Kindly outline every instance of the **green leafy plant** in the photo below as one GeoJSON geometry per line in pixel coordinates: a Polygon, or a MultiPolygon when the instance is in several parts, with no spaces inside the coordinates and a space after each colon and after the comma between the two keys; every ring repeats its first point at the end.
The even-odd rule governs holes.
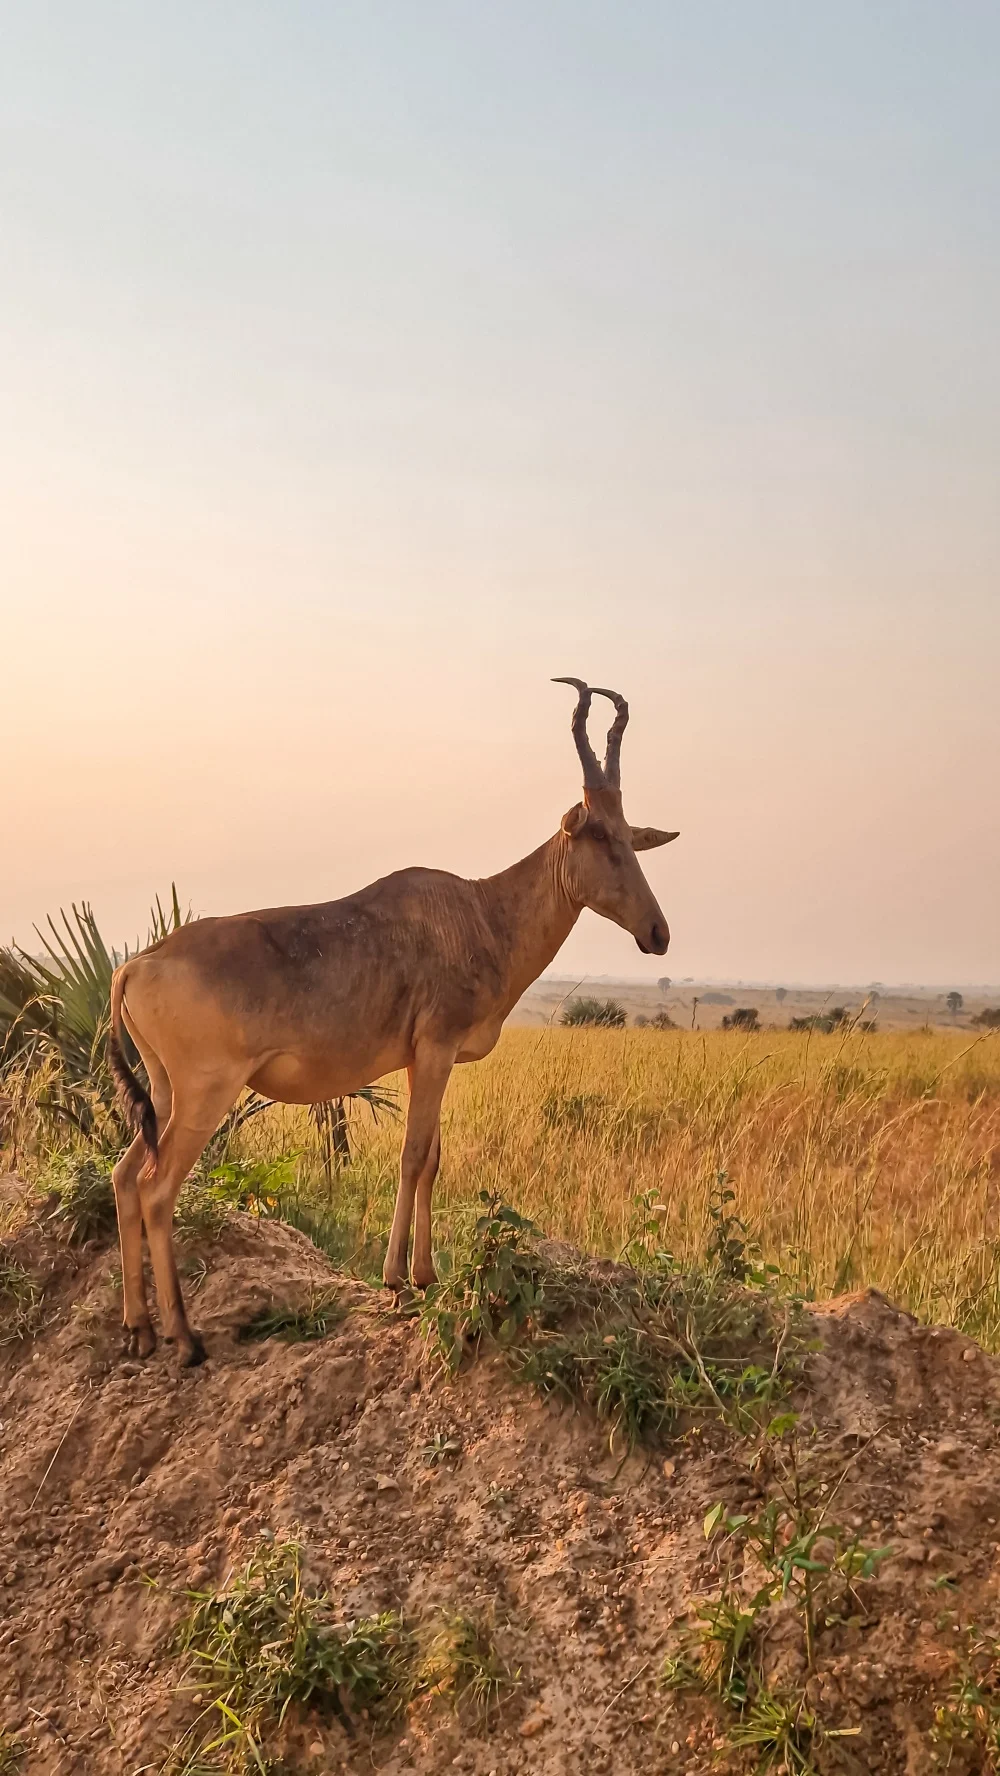
{"type": "Polygon", "coordinates": [[[731,1744],[759,1746],[767,1769],[777,1763],[804,1776],[815,1771],[814,1754],[825,1741],[857,1735],[859,1727],[831,1728],[821,1721],[807,1698],[806,1681],[815,1667],[818,1638],[825,1629],[866,1618],[868,1609],[864,1588],[893,1550],[887,1547],[868,1548],[855,1534],[827,1516],[825,1484],[804,1472],[796,1446],[796,1414],[786,1413],[773,1420],[766,1433],[777,1474],[776,1489],[757,1511],[730,1513],[720,1501],[705,1516],[704,1536],[718,1545],[721,1580],[717,1595],[702,1600],[680,1632],[660,1674],[667,1687],[704,1689],[737,1715],[729,1734],[731,1744]],[[805,1680],[776,1689],[768,1679],[768,1639],[778,1620],[790,1615],[800,1630],[805,1680]]]}
{"type": "Polygon", "coordinates": [[[419,1452],[426,1466],[433,1467],[460,1455],[462,1451],[462,1446],[459,1440],[439,1431],[419,1452]]]}
{"type": "MultiPolygon", "coordinates": [[[[487,1194],[468,1247],[450,1277],[429,1292],[421,1309],[422,1331],[452,1375],[464,1357],[488,1344],[506,1353],[515,1375],[546,1393],[587,1405],[609,1424],[609,1443],[651,1442],[677,1426],[683,1414],[713,1414],[745,1430],[770,1415],[796,1373],[803,1339],[795,1300],[777,1303],[767,1274],[758,1273],[765,1287],[748,1287],[730,1273],[747,1267],[734,1259],[736,1218],[727,1211],[732,1192],[720,1204],[718,1262],[682,1273],[667,1252],[641,1269],[602,1274],[582,1263],[557,1262],[538,1251],[535,1228],[515,1211],[487,1194]]],[[[659,1229],[653,1201],[641,1198],[645,1224],[638,1242],[654,1238],[659,1229]]]]}
{"type": "MultiPolygon", "coordinates": [[[[132,952],[116,953],[104,941],[91,906],[85,902],[60,912],[58,923],[49,916],[45,930],[37,929],[41,953],[35,956],[18,945],[0,947],[0,1075],[12,1062],[21,1061],[45,1083],[39,1108],[57,1125],[70,1126],[92,1139],[104,1130],[115,1101],[115,1088],[103,1056],[108,1026],[111,977],[116,966],[132,952]]],[[[149,944],[189,921],[191,913],[182,914],[174,885],[166,911],[158,899],[150,912],[149,944]]],[[[139,1056],[125,1031],[122,1039],[131,1065],[139,1066],[139,1056]]]]}
{"type": "Polygon", "coordinates": [[[754,1268],[754,1254],[746,1222],[729,1206],[736,1202],[735,1192],[728,1187],[727,1174],[720,1171],[710,1196],[708,1208],[709,1234],[706,1250],[706,1262],[722,1276],[740,1282],[745,1282],[754,1268]]]}
{"type": "Polygon", "coordinates": [[[433,1344],[449,1372],[455,1374],[466,1352],[484,1339],[508,1345],[533,1315],[537,1315],[543,1305],[545,1266],[525,1240],[537,1231],[530,1222],[489,1192],[480,1192],[483,1212],[476,1221],[469,1250],[443,1282],[429,1289],[419,1314],[424,1337],[433,1344]]]}

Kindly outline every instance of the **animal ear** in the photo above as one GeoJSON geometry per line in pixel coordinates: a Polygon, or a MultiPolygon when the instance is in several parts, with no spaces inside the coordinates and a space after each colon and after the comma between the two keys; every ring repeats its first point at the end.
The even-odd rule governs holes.
{"type": "Polygon", "coordinates": [[[583,803],[578,803],[564,814],[561,823],[561,832],[570,839],[579,837],[586,825],[589,817],[588,810],[583,803]]]}
{"type": "Polygon", "coordinates": [[[657,848],[670,842],[678,837],[680,833],[665,831],[649,827],[631,827],[631,837],[634,851],[639,852],[657,848]]]}

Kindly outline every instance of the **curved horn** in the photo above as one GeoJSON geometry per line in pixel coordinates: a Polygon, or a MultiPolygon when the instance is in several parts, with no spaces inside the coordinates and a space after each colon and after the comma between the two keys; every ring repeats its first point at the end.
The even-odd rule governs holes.
{"type": "Polygon", "coordinates": [[[614,703],[616,711],[615,721],[608,733],[605,759],[603,768],[608,787],[620,790],[620,750],[622,736],[629,719],[629,708],[626,699],[613,690],[600,687],[591,687],[593,694],[603,695],[614,703]]]}
{"type": "Polygon", "coordinates": [[[562,677],[551,680],[572,685],[578,692],[578,700],[572,719],[571,728],[583,769],[583,781],[585,790],[597,790],[605,787],[605,775],[590,743],[586,725],[591,703],[592,692],[585,682],[573,677],[562,677]]]}

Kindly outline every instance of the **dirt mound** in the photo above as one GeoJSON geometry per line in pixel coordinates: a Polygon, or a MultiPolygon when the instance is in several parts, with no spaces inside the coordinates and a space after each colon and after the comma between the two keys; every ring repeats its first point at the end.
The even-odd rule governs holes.
{"type": "MultiPolygon", "coordinates": [[[[158,1769],[207,1699],[183,1690],[172,1637],[189,1604],[184,1591],[219,1588],[264,1534],[297,1529],[309,1581],[329,1589],[348,1618],[392,1609],[417,1622],[443,1607],[489,1623],[503,1667],[519,1676],[491,1716],[454,1712],[428,1694],[390,1723],[291,1709],[278,1744],[285,1771],[538,1773],[751,1771],[760,1752],[730,1745],[725,1707],[710,1695],[661,1686],[675,1620],[719,1586],[719,1558],[702,1525],[717,1501],[750,1516],[768,1494],[768,1466],[749,1442],[708,1421],[653,1456],[609,1451],[607,1429],[587,1412],[562,1409],[513,1381],[500,1358],[482,1358],[450,1384],[433,1375],[417,1326],[395,1314],[379,1293],[338,1274],[304,1237],[279,1223],[233,1215],[217,1239],[186,1248],[192,1315],[211,1353],[204,1368],[179,1374],[163,1348],[146,1364],[119,1360],[117,1252],[107,1245],[74,1251],[29,1224],[6,1249],[44,1291],[27,1304],[35,1329],[0,1350],[0,1723],[21,1742],[31,1776],[126,1776],[158,1769]],[[250,1342],[239,1331],[273,1303],[300,1305],[335,1286],[341,1318],[312,1343],[250,1342]]],[[[934,1715],[961,1669],[967,1622],[998,1623],[1000,1365],[953,1331],[924,1328],[872,1291],[815,1308],[816,1341],[798,1402],[811,1485],[836,1496],[836,1513],[864,1542],[891,1546],[858,1614],[822,1626],[807,1697],[838,1737],[814,1741],[819,1768],[924,1772],[935,1766],[934,1715]]],[[[956,1771],[990,1767],[961,1735],[949,1751],[956,1771]]],[[[802,1662],[801,1647],[775,1632],[786,1672],[802,1662]]]]}

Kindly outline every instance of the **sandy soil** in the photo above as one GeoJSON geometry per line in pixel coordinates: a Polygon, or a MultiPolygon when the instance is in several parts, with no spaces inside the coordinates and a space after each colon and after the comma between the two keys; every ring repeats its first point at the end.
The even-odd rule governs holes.
{"type": "MultiPolygon", "coordinates": [[[[717,1704],[664,1692],[657,1680],[673,1616],[712,1585],[711,1556],[701,1523],[715,1501],[751,1505],[762,1489],[745,1444],[718,1427],[620,1465],[594,1419],[544,1403],[509,1379],[498,1359],[482,1359],[450,1385],[433,1379],[418,1331],[366,1285],[340,1278],[351,1313],[325,1340],[302,1345],[240,1343],[235,1333],[265,1302],[299,1300],[337,1276],[306,1239],[280,1224],[233,1216],[219,1240],[186,1251],[194,1314],[211,1353],[204,1368],[180,1374],[163,1346],[146,1365],[119,1359],[114,1247],[69,1250],[30,1224],[12,1242],[18,1258],[44,1282],[44,1325],[34,1339],[0,1348],[0,1721],[23,1739],[30,1776],[133,1776],[156,1769],[197,1708],[190,1693],[179,1695],[170,1635],[186,1607],[184,1589],[219,1586],[263,1529],[300,1526],[311,1576],[334,1590],[348,1615],[397,1606],[418,1618],[440,1603],[493,1616],[499,1652],[521,1680],[494,1720],[458,1719],[439,1703],[423,1701],[387,1732],[315,1717],[291,1719],[282,1746],[287,1771],[437,1773],[452,1768],[477,1775],[750,1771],[752,1754],[725,1749],[717,1704]],[[460,1446],[451,1459],[429,1467],[425,1449],[441,1433],[460,1446]]],[[[844,1298],[814,1311],[821,1346],[810,1359],[801,1407],[814,1432],[810,1456],[840,1489],[838,1512],[874,1541],[893,1544],[868,1620],[823,1634],[814,1686],[826,1718],[861,1735],[836,1742],[829,1769],[927,1773],[932,1711],[958,1669],[951,1611],[996,1626],[1000,1607],[1000,1365],[953,1331],[925,1328],[872,1293],[844,1298]]]]}

